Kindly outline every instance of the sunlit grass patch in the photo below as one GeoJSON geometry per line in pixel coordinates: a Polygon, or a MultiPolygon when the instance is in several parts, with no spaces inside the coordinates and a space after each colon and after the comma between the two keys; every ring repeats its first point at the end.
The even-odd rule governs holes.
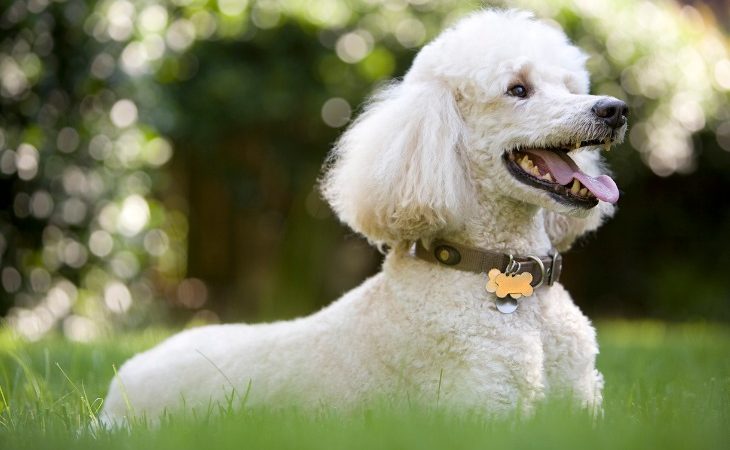
{"type": "Polygon", "coordinates": [[[156,449],[295,448],[300,449],[349,448],[557,448],[637,448],[729,448],[730,442],[730,330],[727,326],[702,324],[672,325],[655,322],[608,322],[598,326],[602,352],[598,363],[606,378],[603,418],[596,418],[562,401],[549,401],[539,407],[533,416],[490,419],[471,414],[455,415],[433,406],[396,410],[385,407],[373,407],[349,414],[323,410],[315,414],[284,407],[237,411],[226,407],[193,416],[167,415],[156,428],[139,421],[128,430],[108,431],[93,425],[106,389],[116,367],[136,351],[151,346],[166,335],[166,331],[127,335],[91,344],[71,344],[56,337],[29,344],[0,333],[0,448],[53,448],[156,449]]]}

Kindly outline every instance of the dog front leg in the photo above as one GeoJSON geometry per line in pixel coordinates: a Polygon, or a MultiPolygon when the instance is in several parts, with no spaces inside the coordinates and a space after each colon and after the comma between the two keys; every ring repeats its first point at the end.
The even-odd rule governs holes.
{"type": "Polygon", "coordinates": [[[583,407],[599,412],[602,402],[603,377],[595,368],[596,356],[598,352],[595,329],[588,319],[573,302],[569,295],[561,285],[557,284],[552,287],[548,298],[543,299],[542,305],[546,305],[543,310],[542,342],[545,359],[545,370],[549,396],[569,397],[575,400],[583,407]]]}

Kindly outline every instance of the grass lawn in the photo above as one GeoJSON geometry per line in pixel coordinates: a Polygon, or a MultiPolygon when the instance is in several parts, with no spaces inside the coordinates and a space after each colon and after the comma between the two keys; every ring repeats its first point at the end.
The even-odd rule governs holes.
{"type": "Polygon", "coordinates": [[[479,417],[454,417],[434,409],[401,411],[375,409],[344,416],[325,411],[313,416],[292,409],[281,411],[250,410],[194,419],[173,418],[153,430],[139,423],[130,432],[89,431],[88,425],[98,411],[113,369],[136,351],[149,347],[167,334],[161,331],[123,336],[91,344],[72,344],[54,337],[35,343],[25,343],[0,331],[0,449],[66,449],[77,448],[122,449],[221,449],[294,448],[298,449],[351,448],[373,449],[386,448],[453,449],[464,448],[567,449],[730,449],[730,327],[704,324],[668,325],[652,322],[607,322],[598,325],[602,349],[598,364],[606,379],[604,417],[597,420],[560,402],[546,402],[532,417],[489,420],[479,417]]]}

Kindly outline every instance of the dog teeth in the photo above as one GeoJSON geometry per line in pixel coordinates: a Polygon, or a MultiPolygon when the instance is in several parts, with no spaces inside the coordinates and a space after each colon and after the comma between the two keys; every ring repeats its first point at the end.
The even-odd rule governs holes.
{"type": "Polygon", "coordinates": [[[589,197],[593,195],[586,187],[583,187],[579,180],[573,178],[573,182],[569,190],[569,192],[576,196],[585,197],[589,197]]]}
{"type": "Polygon", "coordinates": [[[611,148],[611,143],[610,138],[606,138],[604,142],[604,150],[608,152],[611,148]]]}
{"type": "Polygon", "coordinates": [[[547,173],[540,178],[549,182],[553,182],[554,181],[552,175],[549,173],[547,173]]]}
{"type": "Polygon", "coordinates": [[[540,177],[540,173],[537,167],[535,166],[533,166],[531,172],[531,174],[539,178],[540,177]]]}
{"type": "Polygon", "coordinates": [[[581,146],[581,142],[579,141],[574,144],[574,149],[576,150],[580,148],[581,146]]]}
{"type": "Polygon", "coordinates": [[[580,182],[576,179],[574,179],[573,182],[570,192],[577,195],[580,190],[580,186],[581,186],[580,182]]]}
{"type": "Polygon", "coordinates": [[[524,156],[519,162],[520,167],[526,171],[526,172],[531,173],[534,166],[531,160],[526,156],[524,156]]]}

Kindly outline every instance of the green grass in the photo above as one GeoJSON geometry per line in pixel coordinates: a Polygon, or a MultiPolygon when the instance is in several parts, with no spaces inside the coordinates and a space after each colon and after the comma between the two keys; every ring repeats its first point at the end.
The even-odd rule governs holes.
{"type": "Polygon", "coordinates": [[[91,344],[71,344],[55,337],[31,344],[12,338],[8,332],[0,333],[0,449],[60,449],[83,448],[116,449],[235,449],[280,448],[313,449],[333,448],[362,449],[397,448],[442,449],[474,448],[559,449],[693,449],[730,448],[730,327],[704,324],[670,325],[651,322],[608,322],[598,326],[602,352],[598,363],[606,378],[604,417],[596,420],[560,401],[545,402],[532,417],[489,420],[482,417],[449,415],[435,408],[397,411],[381,407],[346,415],[323,411],[313,416],[292,408],[281,410],[248,410],[196,418],[171,418],[155,429],[138,423],[130,431],[89,431],[114,368],[134,352],[152,345],[167,334],[163,331],[129,335],[91,344]]]}

